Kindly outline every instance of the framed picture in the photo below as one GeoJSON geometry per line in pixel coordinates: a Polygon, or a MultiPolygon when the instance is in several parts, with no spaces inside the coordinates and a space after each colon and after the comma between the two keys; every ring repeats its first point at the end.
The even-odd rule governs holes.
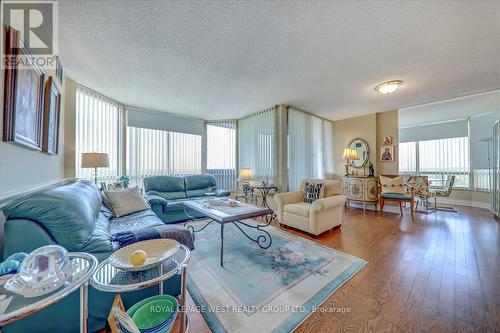
{"type": "Polygon", "coordinates": [[[393,144],[393,140],[391,136],[385,136],[383,143],[385,145],[391,145],[393,144]]]}
{"type": "Polygon", "coordinates": [[[380,161],[383,162],[394,162],[394,146],[392,145],[389,145],[385,146],[381,146],[380,153],[380,161]]]}
{"type": "Polygon", "coordinates": [[[53,81],[52,76],[49,76],[46,82],[45,87],[44,119],[43,124],[42,151],[50,154],[57,155],[58,153],[59,133],[61,94],[53,81]]]}
{"type": "Polygon", "coordinates": [[[41,132],[43,113],[42,102],[43,104],[43,95],[44,75],[41,69],[32,59],[29,49],[21,40],[19,32],[11,27],[7,28],[6,43],[6,53],[11,61],[5,68],[4,122],[3,125],[3,140],[7,142],[12,142],[36,150],[41,150],[41,132]]]}

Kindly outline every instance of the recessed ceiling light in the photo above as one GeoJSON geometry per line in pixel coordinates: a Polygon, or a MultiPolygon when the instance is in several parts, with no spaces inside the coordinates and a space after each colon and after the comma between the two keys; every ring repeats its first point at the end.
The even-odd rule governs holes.
{"type": "Polygon", "coordinates": [[[374,89],[379,92],[383,94],[389,94],[394,92],[395,91],[402,85],[403,81],[399,80],[391,80],[393,81],[388,81],[380,84],[375,87],[374,89]]]}

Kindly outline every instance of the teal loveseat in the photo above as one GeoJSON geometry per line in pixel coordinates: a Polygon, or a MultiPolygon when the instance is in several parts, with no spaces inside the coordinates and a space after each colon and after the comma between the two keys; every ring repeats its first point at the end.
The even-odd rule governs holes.
{"type": "MultiPolygon", "coordinates": [[[[115,233],[164,225],[151,209],[114,219],[110,210],[103,205],[100,192],[94,184],[86,181],[75,181],[70,183],[35,192],[9,202],[2,210],[6,218],[4,235],[3,258],[17,252],[29,252],[41,246],[52,244],[58,244],[70,251],[88,252],[96,256],[100,261],[108,257],[119,245],[112,239],[115,233]]],[[[79,295],[77,291],[59,302],[37,313],[1,328],[3,333],[31,332],[46,333],[52,332],[71,333],[79,331],[79,295]]],[[[102,292],[89,287],[89,314],[88,323],[89,333],[104,328],[115,294],[102,292]]],[[[157,294],[158,288],[152,287],[133,292],[121,293],[122,298],[127,308],[147,297],[157,294]]],[[[180,292],[180,276],[176,276],[164,282],[164,293],[177,296],[180,292]]]]}
{"type": "Polygon", "coordinates": [[[188,200],[193,200],[206,198],[205,194],[210,187],[214,192],[216,197],[226,197],[230,195],[229,191],[217,188],[215,176],[207,174],[200,175],[178,176],[158,176],[146,177],[144,180],[144,187],[147,200],[150,202],[152,209],[164,223],[174,223],[188,220],[191,216],[197,218],[204,217],[199,213],[189,209],[185,211],[182,202],[188,200]]]}

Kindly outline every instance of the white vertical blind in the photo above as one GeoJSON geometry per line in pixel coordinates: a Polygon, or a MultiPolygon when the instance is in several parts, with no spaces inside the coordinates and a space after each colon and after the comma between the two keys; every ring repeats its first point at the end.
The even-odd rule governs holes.
{"type": "Polygon", "coordinates": [[[460,137],[458,138],[452,138],[411,142],[399,143],[399,169],[401,173],[413,173],[419,175],[428,175],[431,182],[431,186],[442,186],[446,180],[448,176],[455,175],[455,187],[470,188],[470,169],[469,146],[469,137],[460,137]]]}
{"type": "Polygon", "coordinates": [[[76,177],[86,179],[93,179],[93,170],[88,168],[81,168],[81,154],[88,152],[108,153],[110,166],[107,168],[98,168],[98,181],[114,181],[119,176],[122,169],[121,162],[121,135],[122,131],[121,120],[123,109],[120,104],[105,97],[91,90],[80,85],[77,85],[76,94],[76,141],[75,146],[76,170],[76,177]]]}
{"type": "Polygon", "coordinates": [[[400,142],[399,145],[398,156],[399,154],[399,173],[417,173],[417,146],[416,142],[400,142]]]}
{"type": "Polygon", "coordinates": [[[276,106],[258,113],[242,119],[238,121],[238,159],[240,168],[251,168],[254,177],[256,181],[267,180],[276,184],[277,181],[277,158],[276,153],[277,149],[276,122],[276,106]]]}
{"type": "Polygon", "coordinates": [[[127,173],[131,179],[131,183],[142,186],[142,181],[145,177],[155,175],[180,175],[201,173],[201,136],[189,134],[172,132],[142,128],[128,127],[127,144],[127,173]]]}
{"type": "Polygon", "coordinates": [[[231,189],[236,188],[236,129],[237,121],[219,121],[217,122],[207,122],[207,173],[214,175],[217,181],[218,188],[231,189]]]}
{"type": "Polygon", "coordinates": [[[292,192],[298,189],[303,179],[308,178],[314,178],[329,179],[333,174],[333,126],[332,122],[289,107],[288,116],[288,168],[289,188],[292,192]]]}

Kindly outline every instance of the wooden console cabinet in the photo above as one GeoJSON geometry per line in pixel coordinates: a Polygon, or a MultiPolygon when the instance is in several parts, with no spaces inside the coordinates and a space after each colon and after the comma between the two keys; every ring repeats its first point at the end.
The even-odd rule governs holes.
{"type": "Polygon", "coordinates": [[[346,197],[347,197],[346,206],[349,207],[351,202],[358,202],[363,203],[363,207],[366,212],[366,203],[374,204],[376,212],[377,208],[378,199],[377,192],[377,177],[361,176],[344,176],[344,189],[346,197]]]}

